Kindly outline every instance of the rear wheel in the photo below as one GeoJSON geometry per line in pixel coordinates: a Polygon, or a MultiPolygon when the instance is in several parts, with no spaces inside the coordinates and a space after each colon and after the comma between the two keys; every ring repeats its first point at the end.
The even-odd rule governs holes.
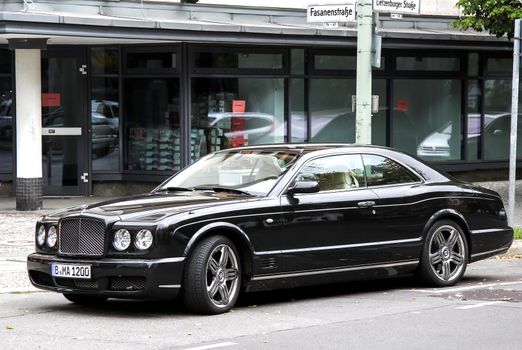
{"type": "Polygon", "coordinates": [[[210,314],[217,314],[225,312],[231,309],[234,305],[239,294],[241,281],[241,272],[239,255],[232,241],[223,236],[212,236],[201,241],[194,249],[190,256],[185,272],[183,287],[183,299],[187,308],[196,312],[210,314]]]}
{"type": "Polygon", "coordinates": [[[93,305],[102,303],[106,301],[108,299],[105,297],[79,294],[67,293],[63,293],[63,296],[68,300],[76,304],[85,305],[93,305]]]}
{"type": "Polygon", "coordinates": [[[421,257],[420,276],[423,280],[431,285],[438,286],[450,286],[455,284],[461,279],[465,272],[468,260],[468,248],[466,238],[460,226],[451,220],[442,220],[435,223],[430,229],[425,240],[421,257]]]}

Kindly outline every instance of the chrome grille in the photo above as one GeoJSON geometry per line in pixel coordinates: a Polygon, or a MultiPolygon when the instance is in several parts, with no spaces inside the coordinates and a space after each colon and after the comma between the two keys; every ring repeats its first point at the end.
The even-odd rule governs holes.
{"type": "Polygon", "coordinates": [[[96,256],[100,256],[104,254],[105,238],[105,226],[104,222],[97,220],[82,218],[72,218],[68,219],[65,219],[60,222],[59,233],[59,251],[64,254],[96,256]]]}

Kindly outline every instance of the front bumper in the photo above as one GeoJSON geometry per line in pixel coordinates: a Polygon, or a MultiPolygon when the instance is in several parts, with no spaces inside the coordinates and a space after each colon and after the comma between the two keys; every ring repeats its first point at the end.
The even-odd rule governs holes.
{"type": "Polygon", "coordinates": [[[158,259],[81,259],[65,258],[52,255],[33,253],[27,257],[27,267],[31,283],[38,288],[63,293],[73,293],[119,298],[152,299],[168,299],[176,297],[180,291],[183,274],[185,258],[181,257],[158,259]],[[91,279],[87,280],[82,279],[60,278],[53,277],[51,273],[51,263],[91,265],[91,279]]]}

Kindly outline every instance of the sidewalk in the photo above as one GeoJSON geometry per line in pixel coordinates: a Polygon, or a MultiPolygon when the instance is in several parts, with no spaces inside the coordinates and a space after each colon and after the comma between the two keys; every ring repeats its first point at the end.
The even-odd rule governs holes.
{"type": "MultiPolygon", "coordinates": [[[[88,198],[82,197],[77,197],[73,198],[54,198],[44,199],[44,209],[32,212],[19,212],[15,210],[15,198],[0,198],[0,293],[15,293],[40,291],[31,286],[27,276],[26,267],[26,257],[34,251],[34,233],[35,223],[38,217],[45,214],[59,209],[107,200],[108,198],[92,197],[88,198]]],[[[514,242],[512,247],[508,253],[500,258],[522,258],[522,239],[514,242]]],[[[517,216],[522,217],[522,210],[519,210],[521,215],[517,216]]]]}

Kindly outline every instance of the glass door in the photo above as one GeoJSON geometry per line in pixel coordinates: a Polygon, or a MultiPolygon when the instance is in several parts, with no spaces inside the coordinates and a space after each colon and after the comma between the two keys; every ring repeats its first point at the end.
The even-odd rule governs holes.
{"type": "Polygon", "coordinates": [[[86,137],[87,123],[86,103],[87,99],[86,92],[87,77],[85,53],[84,48],[75,48],[59,49],[50,47],[47,51],[42,52],[42,133],[43,194],[48,196],[73,195],[86,195],[89,188],[88,184],[89,178],[86,153],[86,137]]]}

